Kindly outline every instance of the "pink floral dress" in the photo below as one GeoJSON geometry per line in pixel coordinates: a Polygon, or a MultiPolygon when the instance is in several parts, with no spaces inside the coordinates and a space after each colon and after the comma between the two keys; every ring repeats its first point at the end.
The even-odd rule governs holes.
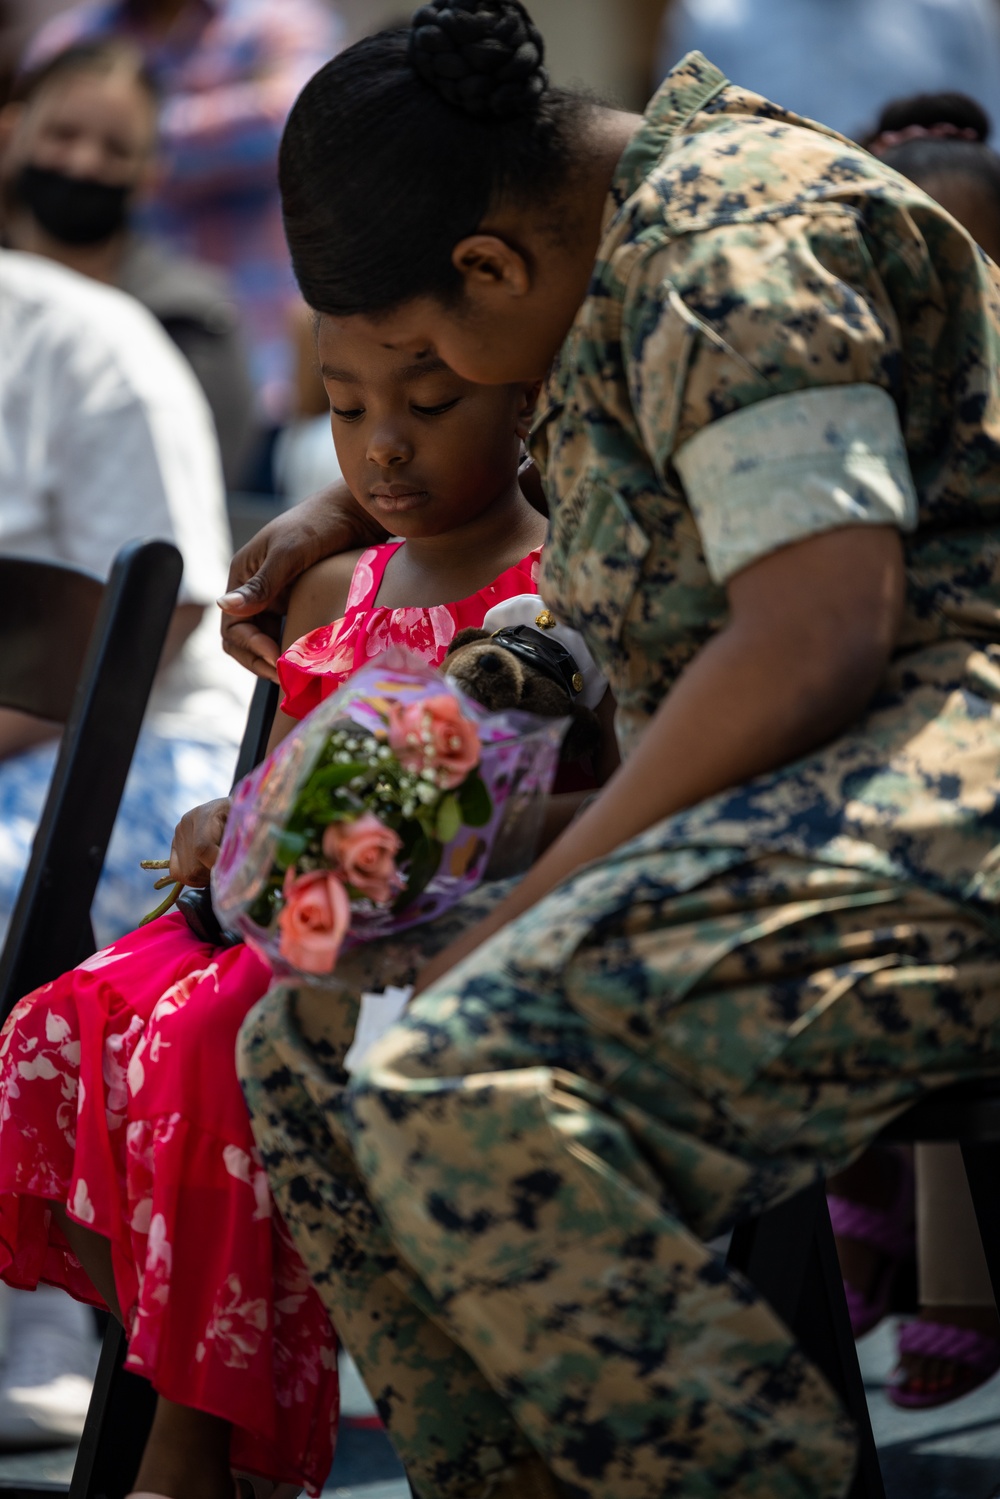
{"type": "Polygon", "coordinates": [[[375,604],[388,563],[404,542],[379,545],[364,552],[356,564],[344,617],[310,632],[287,649],[279,664],[279,677],[285,693],[282,709],[290,715],[301,718],[340,686],[347,676],[392,645],[405,646],[433,666],[440,666],[455,635],[464,628],[481,628],[486,612],[498,603],[521,594],[536,593],[541,548],[534,550],[485,588],[465,599],[428,608],[389,608],[375,604]]]}
{"type": "MultiPolygon", "coordinates": [[[[32,1289],[41,1281],[63,1287],[80,1300],[102,1304],[49,1211],[52,1200],[110,1241],[119,1302],[129,1330],[128,1366],[168,1398],[231,1421],[233,1465],[319,1492],[331,1467],[338,1411],[336,1340],[326,1313],[272,1201],[235,1072],[234,1045],[244,1017],[270,985],[268,966],[246,946],[216,949],[194,936],[176,911],[125,937],[18,1003],[0,1034],[0,1275],[11,1286],[32,1289]]],[[[536,588],[537,552],[470,600],[426,610],[384,610],[373,605],[392,545],[366,551],[355,572],[347,616],[295,644],[279,661],[287,712],[300,718],[364,660],[395,640],[437,665],[457,628],[480,623],[494,601],[536,588]]]]}

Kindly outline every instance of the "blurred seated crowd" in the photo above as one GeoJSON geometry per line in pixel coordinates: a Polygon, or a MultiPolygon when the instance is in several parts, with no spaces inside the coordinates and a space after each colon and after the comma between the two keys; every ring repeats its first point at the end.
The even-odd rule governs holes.
{"type": "MultiPolygon", "coordinates": [[[[163,856],[183,812],[227,791],[253,682],[219,647],[216,600],[226,585],[233,517],[302,499],[338,476],[326,397],[317,373],[313,321],[295,286],[282,230],[275,166],[282,125],[301,86],[346,40],[335,0],[102,0],[30,6],[29,25],[9,0],[0,22],[24,47],[8,69],[0,124],[0,551],[71,563],[104,576],[124,541],[156,533],[175,541],[185,559],[182,589],[94,910],[97,938],[104,945],[133,927],[154,901],[136,860],[163,856]]],[[[991,119],[1000,119],[1000,7],[995,0],[836,0],[675,0],[666,10],[651,82],[691,47],[702,50],[738,83],[843,130],[940,201],[994,258],[1000,257],[1000,160],[987,145],[991,119]]],[[[0,1287],[6,1354],[0,1373],[0,1450],[73,1441],[81,1430],[94,1370],[91,1313],[53,1288],[29,1296],[0,1287]]],[[[55,760],[57,729],[0,709],[0,933],[10,915],[55,760]]],[[[942,1250],[939,1212],[922,1211],[921,1298],[926,1306],[960,1308],[959,1322],[999,1335],[969,1203],[949,1199],[948,1224],[962,1223],[970,1252],[956,1271],[955,1235],[942,1250]]],[[[880,1159],[854,1194],[868,1199],[874,1229],[842,1248],[845,1276],[854,1287],[858,1329],[881,1299],[896,1254],[880,1248],[879,1214],[889,1218],[901,1189],[896,1163],[880,1159]]],[[[955,1193],[947,1157],[926,1154],[923,1190],[955,1193]]]]}

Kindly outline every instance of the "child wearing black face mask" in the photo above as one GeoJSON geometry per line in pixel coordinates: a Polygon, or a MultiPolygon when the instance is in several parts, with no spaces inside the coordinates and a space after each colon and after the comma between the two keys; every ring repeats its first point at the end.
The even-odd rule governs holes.
{"type": "Polygon", "coordinates": [[[60,54],[20,81],[14,101],[0,112],[0,182],[3,192],[3,232],[6,245],[46,256],[81,273],[131,293],[155,315],[191,364],[213,410],[228,485],[238,486],[254,430],[254,396],[246,353],[228,288],[216,269],[181,259],[132,230],[130,212],[154,171],[157,107],[156,91],[138,53],[126,43],[115,40],[78,45],[60,54]]]}

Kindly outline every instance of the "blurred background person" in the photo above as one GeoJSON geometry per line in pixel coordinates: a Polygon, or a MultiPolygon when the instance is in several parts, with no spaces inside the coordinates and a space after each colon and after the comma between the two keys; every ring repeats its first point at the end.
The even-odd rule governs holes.
{"type": "Polygon", "coordinates": [[[334,10],[322,0],[85,0],[46,24],[32,42],[24,63],[29,71],[73,44],[117,37],[130,41],[141,53],[160,96],[160,170],[148,196],[142,224],[178,252],[225,269],[242,313],[262,420],[274,429],[286,419],[293,362],[288,335],[288,315],[297,298],[281,224],[276,175],[277,151],[284,120],[302,84],[339,48],[341,28],[334,10]]]}
{"type": "Polygon", "coordinates": [[[58,54],[16,82],[14,100],[0,111],[0,179],[3,191],[3,239],[9,247],[39,254],[134,295],[154,314],[190,363],[209,401],[218,434],[227,484],[234,488],[240,480],[254,434],[254,393],[238,314],[222,273],[187,259],[132,227],[133,212],[156,175],[157,98],[140,53],[131,44],[115,41],[85,43],[58,54]]]}
{"type": "Polygon", "coordinates": [[[32,36],[55,15],[66,9],[69,0],[0,0],[0,104],[7,102],[22,57],[32,36]]]}
{"type": "Polygon", "coordinates": [[[698,49],[739,85],[853,137],[866,127],[887,98],[959,88],[978,98],[993,117],[1000,117],[1000,7],[995,0],[674,0],[664,14],[657,80],[688,50],[698,49]]]}
{"type": "Polygon", "coordinates": [[[991,133],[990,117],[979,103],[962,93],[924,94],[895,100],[884,107],[872,131],[862,141],[868,150],[918,185],[957,219],[995,262],[1000,266],[1000,157],[988,144],[991,133]]]}
{"type": "MultiPolygon", "coordinates": [[[[220,652],[215,599],[225,584],[230,550],[220,463],[210,412],[191,371],[155,320],[134,299],[39,257],[0,249],[0,552],[77,565],[104,576],[124,541],[154,535],[176,542],[185,561],[181,590],[93,909],[99,944],[129,930],[157,899],[137,861],[167,855],[175,824],[189,807],[227,792],[253,681],[220,652]]],[[[93,1325],[87,1310],[52,1288],[35,1295],[10,1292],[0,1300],[0,1331],[6,1323],[6,1355],[0,1375],[0,1451],[73,1442],[81,1433],[94,1366],[93,1325]]],[[[12,710],[0,710],[0,942],[14,902],[56,758],[58,728],[12,710]]]]}
{"type": "MultiPolygon", "coordinates": [[[[918,1144],[915,1149],[915,1217],[919,1318],[902,1322],[897,1337],[899,1363],[886,1392],[895,1404],[910,1409],[943,1405],[976,1389],[1000,1369],[1000,1322],[959,1146],[944,1144],[918,1144]]],[[[991,121],[979,103],[962,94],[946,93],[900,98],[886,105],[863,143],[874,154],[922,188],[952,214],[994,261],[1000,263],[1000,158],[988,145],[991,121]]],[[[905,1157],[890,1149],[876,1147],[832,1184],[831,1212],[855,1330],[859,1334],[874,1326],[889,1311],[895,1275],[912,1249],[914,1222],[913,1174],[905,1157]]]]}
{"type": "MultiPolygon", "coordinates": [[[[138,869],[139,858],[166,856],[177,820],[190,807],[227,791],[253,682],[220,650],[215,600],[225,583],[231,547],[218,447],[208,406],[187,365],[153,318],[134,299],[39,257],[0,249],[0,552],[74,565],[105,577],[118,550],[127,540],[156,535],[176,542],[185,561],[181,592],[94,907],[95,933],[102,944],[133,928],[151,904],[149,877],[138,869]]],[[[0,940],[16,896],[56,755],[57,728],[4,709],[0,713],[0,940]]]]}

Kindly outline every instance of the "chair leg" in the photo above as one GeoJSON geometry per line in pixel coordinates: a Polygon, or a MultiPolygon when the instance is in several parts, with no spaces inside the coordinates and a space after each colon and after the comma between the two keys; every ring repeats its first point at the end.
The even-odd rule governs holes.
{"type": "Polygon", "coordinates": [[[747,1277],[792,1331],[807,1357],[821,1370],[842,1399],[857,1429],[859,1453],[858,1467],[848,1499],[884,1499],[884,1488],[826,1201],[824,1184],[818,1183],[735,1229],[727,1263],[747,1277]]]}
{"type": "Polygon", "coordinates": [[[974,1207],[992,1284],[996,1305],[1000,1310],[1000,1143],[968,1144],[963,1143],[961,1148],[974,1207]]]}
{"type": "Polygon", "coordinates": [[[111,1319],[105,1335],[92,1397],[69,1491],[69,1499],[124,1499],[132,1490],[151,1425],[157,1396],[148,1382],[125,1371],[123,1365],[127,1345],[123,1329],[111,1319]]]}

